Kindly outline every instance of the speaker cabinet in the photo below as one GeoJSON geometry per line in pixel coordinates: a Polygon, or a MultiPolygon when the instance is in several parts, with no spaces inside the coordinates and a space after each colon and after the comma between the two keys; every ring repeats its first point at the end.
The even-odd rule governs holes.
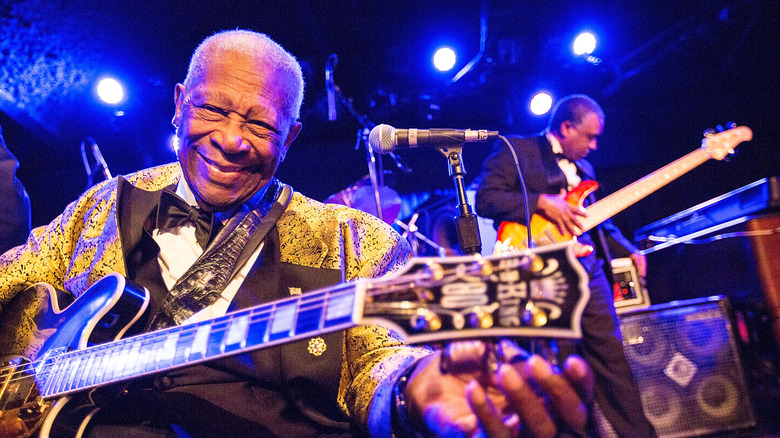
{"type": "Polygon", "coordinates": [[[660,437],[684,437],[752,427],[756,424],[746,389],[739,353],[733,333],[728,300],[720,296],[654,305],[645,309],[628,312],[620,316],[622,334],[626,354],[640,390],[644,411],[660,437]]]}

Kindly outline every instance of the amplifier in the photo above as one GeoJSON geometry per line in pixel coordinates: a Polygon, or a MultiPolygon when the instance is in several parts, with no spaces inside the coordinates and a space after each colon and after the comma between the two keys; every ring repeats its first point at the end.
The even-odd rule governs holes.
{"type": "Polygon", "coordinates": [[[756,424],[747,391],[738,348],[733,334],[728,300],[720,295],[706,298],[667,303],[624,313],[620,317],[624,348],[640,390],[644,411],[660,437],[677,437],[694,436],[755,426],[756,424]]]}

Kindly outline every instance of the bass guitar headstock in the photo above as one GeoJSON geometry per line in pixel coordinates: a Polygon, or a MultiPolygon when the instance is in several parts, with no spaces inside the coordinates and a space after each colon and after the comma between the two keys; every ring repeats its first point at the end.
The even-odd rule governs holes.
{"type": "Polygon", "coordinates": [[[734,153],[734,149],[742,142],[751,140],[753,136],[752,130],[746,126],[738,126],[733,122],[729,122],[725,128],[720,124],[714,129],[709,129],[704,132],[704,138],[701,147],[707,151],[711,158],[718,160],[722,160],[727,156],[734,153]]]}

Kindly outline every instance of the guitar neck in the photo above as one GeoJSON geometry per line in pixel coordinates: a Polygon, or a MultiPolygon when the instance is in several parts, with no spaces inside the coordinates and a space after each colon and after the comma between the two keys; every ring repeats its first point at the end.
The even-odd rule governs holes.
{"type": "Polygon", "coordinates": [[[598,201],[586,208],[587,216],[582,219],[583,231],[589,230],[671,182],[711,158],[710,153],[704,148],[700,148],[675,161],[598,201]]]}
{"type": "Polygon", "coordinates": [[[204,362],[253,350],[355,326],[362,317],[362,304],[365,291],[364,282],[338,285],[318,292],[313,292],[229,314],[212,320],[166,329],[66,353],[49,355],[36,366],[36,379],[43,398],[58,397],[69,393],[204,362]]]}

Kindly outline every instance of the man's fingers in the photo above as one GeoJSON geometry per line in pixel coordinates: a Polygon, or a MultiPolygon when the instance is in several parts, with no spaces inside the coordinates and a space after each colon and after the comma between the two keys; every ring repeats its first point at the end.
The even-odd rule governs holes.
{"type": "Polygon", "coordinates": [[[581,399],[586,405],[594,399],[594,377],[592,371],[581,357],[575,356],[569,356],[564,364],[563,374],[579,395],[581,399]]]}
{"type": "Polygon", "coordinates": [[[476,416],[482,428],[482,435],[493,438],[511,438],[517,436],[519,430],[515,427],[511,427],[505,423],[503,418],[488,398],[483,388],[475,381],[471,381],[466,387],[466,398],[472,410],[476,416]]]}
{"type": "Polygon", "coordinates": [[[520,376],[517,370],[513,366],[502,364],[498,371],[498,382],[501,389],[509,401],[513,411],[518,414],[520,421],[525,432],[534,437],[554,437],[556,433],[556,426],[547,410],[543,399],[537,395],[531,387],[520,376]]]}
{"type": "MultiPolygon", "coordinates": [[[[584,430],[587,424],[587,408],[578,393],[568,380],[561,375],[554,373],[549,364],[538,356],[532,356],[526,363],[526,368],[531,377],[537,382],[543,391],[548,396],[550,407],[559,420],[574,430],[584,430]]],[[[584,385],[588,385],[585,381],[587,373],[575,363],[571,363],[573,367],[570,371],[584,385]]]]}

